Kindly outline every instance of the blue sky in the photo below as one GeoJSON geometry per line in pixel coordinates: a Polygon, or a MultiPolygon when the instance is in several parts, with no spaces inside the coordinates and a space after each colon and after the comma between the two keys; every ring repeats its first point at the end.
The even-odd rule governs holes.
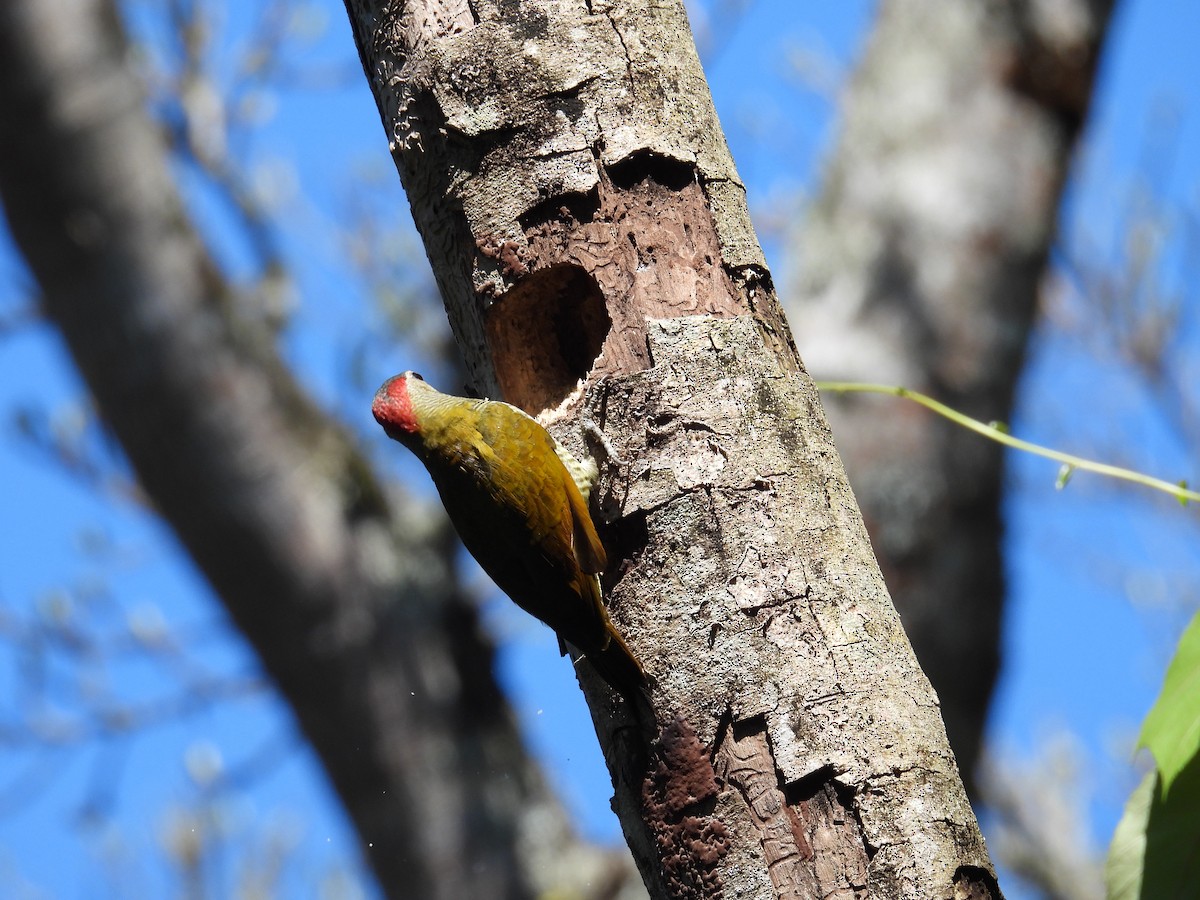
{"type": "MultiPolygon", "coordinates": [[[[319,884],[344,884],[362,876],[354,837],[308,751],[295,738],[288,713],[268,694],[256,694],[116,741],[81,741],[50,753],[0,744],[0,896],[75,898],[166,895],[176,887],[159,839],[184,810],[200,811],[227,841],[211,875],[225,885],[237,878],[238,847],[292,847],[280,897],[317,897],[319,884]],[[204,776],[215,764],[247,774],[244,790],[214,792],[204,776]]],[[[1077,736],[1088,782],[1097,790],[1088,808],[1092,839],[1103,847],[1135,778],[1128,751],[1194,599],[1196,510],[1118,492],[1083,475],[1056,493],[1053,463],[1014,456],[1007,504],[1012,588],[1005,639],[1006,665],[990,727],[996,746],[1026,757],[1063,728],[1077,736]]],[[[7,421],[0,433],[0,638],[29,621],[87,622],[112,646],[134,631],[147,640],[113,662],[17,649],[0,640],[0,728],[20,709],[37,709],[43,727],[53,727],[73,699],[115,696],[152,700],[174,697],[202,671],[255,677],[255,664],[168,530],[131,503],[105,496],[29,447],[7,421]],[[188,640],[188,662],[153,640],[158,619],[188,640]]],[[[390,163],[375,107],[359,72],[341,4],[324,0],[313,7],[329,24],[310,52],[349,75],[337,89],[280,93],[248,153],[256,166],[284,173],[284,252],[299,271],[296,318],[286,349],[315,393],[374,441],[384,466],[406,478],[414,475],[379,439],[368,416],[369,390],[360,397],[346,371],[368,299],[349,288],[336,221],[356,180],[387,173],[390,163]]],[[[753,2],[712,55],[709,82],[755,211],[774,212],[779,192],[809,188],[834,132],[830,100],[785,80],[782,54],[792,47],[814,48],[834,73],[849,69],[874,7],[867,2],[801,3],[753,2]]],[[[1111,252],[1127,194],[1145,154],[1143,135],[1155,109],[1177,109],[1174,166],[1159,191],[1168,206],[1197,205],[1200,182],[1200,126],[1192,96],[1200,71],[1191,43],[1200,31],[1200,4],[1139,0],[1125,4],[1116,23],[1080,171],[1064,214],[1074,233],[1090,233],[1111,252]]],[[[1155,414],[1144,388],[1110,359],[1086,354],[1062,335],[1044,332],[1034,343],[1013,426],[1021,436],[1085,454],[1116,452],[1156,475],[1200,481],[1197,464],[1155,414]]],[[[588,836],[619,841],[605,770],[574,681],[549,632],[493,595],[485,615],[502,643],[501,670],[536,749],[588,836]]],[[[0,409],[50,408],[67,428],[84,392],[51,329],[33,324],[0,337],[0,409]]],[[[249,265],[226,211],[194,189],[191,196],[225,260],[237,271],[249,265]]],[[[13,309],[28,285],[5,240],[0,251],[0,312],[13,309]]],[[[415,350],[366,353],[364,379],[371,385],[414,363],[415,350]]],[[[399,189],[385,176],[378,203],[408,222],[399,189]]],[[[150,34],[156,9],[140,3],[135,24],[150,34]]],[[[787,260],[773,240],[766,248],[778,278],[787,260]]]]}

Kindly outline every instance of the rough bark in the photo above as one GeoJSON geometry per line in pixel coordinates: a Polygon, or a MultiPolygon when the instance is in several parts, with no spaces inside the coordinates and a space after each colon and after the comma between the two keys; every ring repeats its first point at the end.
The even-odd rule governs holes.
{"type": "Polygon", "coordinates": [[[389,896],[430,898],[523,897],[547,885],[530,867],[563,875],[553,859],[575,861],[576,875],[591,874],[598,890],[607,880],[603,863],[580,847],[527,756],[509,710],[491,675],[492,650],[449,565],[453,545],[440,518],[388,500],[347,433],[308,399],[276,355],[270,340],[238,316],[236,303],[187,219],[168,172],[163,143],[146,113],[115,10],[109,2],[8,0],[0,5],[0,191],[10,229],[41,288],[44,311],[57,326],[146,491],[221,597],[295,712],[361,835],[366,854],[389,896]]]}
{"type": "Polygon", "coordinates": [[[744,192],[727,152],[680,3],[345,1],[397,165],[476,387],[539,414],[573,449],[597,455],[603,471],[592,502],[612,564],[603,579],[615,621],[652,676],[655,722],[636,721],[580,663],[578,667],[616,788],[615,807],[653,897],[802,896],[954,897],[998,895],[991,867],[946,741],[935,698],[899,627],[812,386],[797,356],[746,213],[744,192]]]}
{"type": "MultiPolygon", "coordinates": [[[[900,384],[925,391],[984,421],[1008,421],[1075,142],[1085,121],[1099,52],[1113,6],[1108,0],[1005,2],[886,0],[842,107],[843,130],[810,218],[794,237],[798,263],[787,293],[806,363],[818,378],[900,384]]],[[[976,765],[989,700],[998,669],[1004,570],[1001,556],[1003,456],[1000,448],[917,409],[875,397],[826,400],[833,430],[906,631],[940,698],[949,738],[968,781],[976,765]]]]}

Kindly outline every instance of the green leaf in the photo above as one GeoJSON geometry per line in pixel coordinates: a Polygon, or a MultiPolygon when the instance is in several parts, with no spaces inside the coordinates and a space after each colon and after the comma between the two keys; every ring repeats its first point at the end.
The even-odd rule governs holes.
{"type": "Polygon", "coordinates": [[[1106,900],[1138,900],[1142,896],[1143,866],[1146,854],[1147,838],[1146,834],[1157,781],[1157,773],[1150,770],[1130,796],[1121,819],[1116,828],[1110,845],[1105,864],[1106,900]]]}
{"type": "Polygon", "coordinates": [[[1164,900],[1200,897],[1200,803],[1200,757],[1195,757],[1180,772],[1169,797],[1162,796],[1156,771],[1150,772],[1131,796],[1112,840],[1105,866],[1108,900],[1164,900]]]}
{"type": "Polygon", "coordinates": [[[1057,476],[1055,486],[1057,490],[1061,490],[1066,487],[1075,471],[1075,466],[1068,464],[1063,464],[1060,468],[1057,476]]]}
{"type": "Polygon", "coordinates": [[[1154,756],[1161,779],[1161,788],[1164,798],[1168,795],[1177,776],[1200,750],[1200,613],[1196,613],[1183,635],[1175,654],[1168,668],[1161,693],[1144,721],[1139,738],[1139,746],[1148,748],[1154,756]]]}

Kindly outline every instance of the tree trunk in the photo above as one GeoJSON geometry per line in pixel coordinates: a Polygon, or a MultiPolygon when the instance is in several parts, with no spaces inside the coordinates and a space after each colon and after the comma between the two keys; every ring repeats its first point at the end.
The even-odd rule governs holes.
{"type": "Polygon", "coordinates": [[[0,195],[13,234],[41,288],[44,311],[61,331],[101,410],[147,492],[220,596],[292,707],[362,836],[362,845],[389,897],[514,899],[545,891],[546,858],[571,859],[579,874],[605,884],[604,862],[579,844],[528,757],[491,669],[492,650],[448,563],[454,546],[443,521],[413,506],[390,502],[346,432],[309,400],[277,356],[271,340],[237,315],[235,298],[192,229],[168,173],[164,145],[145,112],[115,8],[103,0],[4,0],[0,12],[0,195]]]}
{"type": "Polygon", "coordinates": [[[593,506],[612,564],[603,581],[614,619],[653,680],[654,723],[638,720],[581,663],[578,668],[616,787],[615,806],[653,897],[998,896],[994,875],[945,737],[934,694],[917,666],[888,597],[810,380],[800,364],[746,211],[745,196],[724,143],[680,3],[408,2],[345,0],[397,164],[475,386],[538,414],[573,450],[596,454],[603,470],[593,506]]]}
{"type": "MultiPolygon", "coordinates": [[[[799,263],[788,293],[806,361],[818,378],[894,383],[925,391],[983,421],[1008,421],[1072,154],[1086,116],[1097,59],[1113,5],[1107,0],[1070,0],[1051,11],[1036,3],[886,0],[843,105],[843,132],[811,215],[793,237],[799,263]]],[[[1004,572],[1001,558],[1003,453],[1000,447],[895,400],[836,398],[827,404],[834,433],[907,633],[940,698],[949,737],[968,782],[973,774],[998,666],[1004,572]]]]}

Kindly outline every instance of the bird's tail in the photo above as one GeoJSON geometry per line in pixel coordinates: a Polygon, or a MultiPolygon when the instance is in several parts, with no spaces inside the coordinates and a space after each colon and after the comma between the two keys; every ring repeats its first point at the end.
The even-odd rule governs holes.
{"type": "Polygon", "coordinates": [[[574,634],[559,632],[560,640],[564,638],[581,650],[597,673],[628,702],[638,718],[650,727],[655,722],[647,677],[641,665],[612,622],[602,598],[601,587],[598,577],[594,574],[585,578],[580,586],[582,596],[587,600],[593,615],[574,619],[571,624],[585,626],[574,634]]]}
{"type": "Polygon", "coordinates": [[[642,667],[618,633],[610,626],[610,635],[604,646],[585,655],[600,676],[628,702],[637,716],[651,724],[654,720],[648,680],[642,667]]]}

